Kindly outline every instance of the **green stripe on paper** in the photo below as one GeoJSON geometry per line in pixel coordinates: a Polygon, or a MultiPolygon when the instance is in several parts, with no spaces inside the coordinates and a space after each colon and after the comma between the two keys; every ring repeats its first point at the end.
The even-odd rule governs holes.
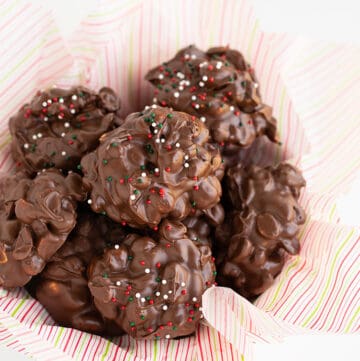
{"type": "Polygon", "coordinates": [[[360,305],[355,312],[353,316],[350,320],[344,331],[346,333],[348,333],[350,330],[353,323],[359,314],[360,312],[360,305]]]}
{"type": "Polygon", "coordinates": [[[158,349],[158,341],[156,340],[154,340],[154,345],[153,349],[154,361],[156,361],[157,357],[158,349]]]}
{"type": "MultiPolygon", "coordinates": [[[[319,308],[325,297],[331,282],[334,271],[335,264],[341,252],[347,243],[354,233],[354,230],[351,230],[351,231],[344,241],[340,246],[336,253],[333,261],[330,268],[330,272],[327,279],[325,288],[320,297],[320,299],[318,303],[308,317],[302,324],[303,327],[306,327],[315,315],[319,308]]],[[[338,234],[336,238],[340,237],[339,236],[338,234]]]]}
{"type": "Polygon", "coordinates": [[[12,310],[11,316],[14,317],[23,305],[25,302],[29,297],[30,296],[25,296],[25,299],[24,297],[13,311],[12,310]]]}
{"type": "Polygon", "coordinates": [[[102,356],[101,355],[101,360],[104,360],[108,353],[111,345],[112,345],[112,343],[109,339],[106,344],[106,347],[104,352],[102,356]]]}
{"type": "Polygon", "coordinates": [[[62,335],[64,331],[64,327],[59,327],[59,332],[56,338],[55,342],[54,346],[55,345],[56,348],[60,340],[61,336],[62,335]]]}

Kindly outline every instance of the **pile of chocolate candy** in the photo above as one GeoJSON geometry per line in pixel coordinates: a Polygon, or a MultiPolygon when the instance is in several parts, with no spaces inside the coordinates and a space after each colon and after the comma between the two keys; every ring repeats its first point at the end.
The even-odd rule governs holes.
{"type": "Polygon", "coordinates": [[[174,58],[149,72],[146,79],[156,88],[154,104],[123,119],[120,115],[120,102],[113,90],[104,87],[97,93],[81,86],[66,90],[54,88],[39,92],[10,119],[9,126],[12,137],[12,155],[18,166],[15,174],[0,178],[0,286],[7,288],[24,286],[40,301],[59,324],[102,335],[121,335],[126,333],[136,338],[168,339],[193,334],[202,317],[202,294],[215,285],[230,287],[243,296],[252,300],[270,287],[281,269],[288,254],[295,254],[299,252],[298,232],[306,217],[297,200],[305,182],[299,170],[289,164],[264,167],[252,164],[245,166],[243,161],[245,152],[258,139],[266,137],[276,143],[276,124],[271,108],[262,102],[254,72],[238,51],[220,47],[204,52],[191,45],[178,52],[174,58]]]}

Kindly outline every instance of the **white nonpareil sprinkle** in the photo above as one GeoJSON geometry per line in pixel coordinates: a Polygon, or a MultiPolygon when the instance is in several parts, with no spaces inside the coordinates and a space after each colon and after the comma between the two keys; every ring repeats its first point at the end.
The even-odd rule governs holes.
{"type": "Polygon", "coordinates": [[[153,99],[153,103],[157,103],[157,98],[155,96],[153,99]]]}
{"type": "Polygon", "coordinates": [[[201,68],[207,65],[208,63],[205,61],[199,64],[199,68],[201,68]]]}
{"type": "Polygon", "coordinates": [[[120,248],[119,244],[115,244],[114,248],[117,250],[120,248]]]}
{"type": "Polygon", "coordinates": [[[197,58],[198,57],[194,54],[192,54],[191,56],[191,60],[192,58],[193,60],[197,58]]]}
{"type": "Polygon", "coordinates": [[[178,87],[179,91],[183,91],[184,89],[184,87],[182,86],[180,86],[178,87]]]}
{"type": "Polygon", "coordinates": [[[165,143],[166,142],[165,138],[161,138],[161,143],[165,143]]]}
{"type": "Polygon", "coordinates": [[[193,302],[196,302],[197,300],[196,296],[195,298],[194,296],[192,299],[193,302]]]}
{"type": "Polygon", "coordinates": [[[208,78],[205,74],[202,78],[202,79],[205,83],[208,79],[208,78]]]}
{"type": "Polygon", "coordinates": [[[168,334],[164,337],[167,339],[171,338],[170,337],[170,334],[168,334]]]}
{"type": "Polygon", "coordinates": [[[46,101],[45,100],[42,104],[43,107],[47,107],[47,105],[48,105],[46,101]]]}
{"type": "Polygon", "coordinates": [[[141,174],[142,177],[146,177],[146,173],[144,172],[142,173],[141,174]]]}
{"type": "Polygon", "coordinates": [[[70,127],[70,123],[69,122],[65,122],[64,125],[65,128],[69,128],[70,127]]]}
{"type": "Polygon", "coordinates": [[[259,86],[259,84],[258,83],[254,83],[254,88],[258,88],[259,86]]]}
{"type": "Polygon", "coordinates": [[[196,95],[192,95],[191,99],[194,101],[197,99],[196,95]]]}
{"type": "Polygon", "coordinates": [[[154,103],[151,107],[151,108],[156,109],[157,107],[156,103],[155,105],[154,103]]]}
{"type": "Polygon", "coordinates": [[[121,286],[121,282],[120,281],[116,281],[116,286],[121,286]]]}
{"type": "Polygon", "coordinates": [[[157,297],[160,296],[160,292],[158,290],[155,294],[157,297]]]}
{"type": "Polygon", "coordinates": [[[135,195],[131,195],[130,198],[130,200],[135,200],[136,198],[136,196],[135,195]]]}
{"type": "Polygon", "coordinates": [[[70,112],[71,114],[75,114],[76,112],[76,110],[75,109],[71,109],[70,112]]]}
{"type": "Polygon", "coordinates": [[[156,122],[152,122],[151,126],[154,127],[156,127],[156,122]]]}
{"type": "Polygon", "coordinates": [[[204,87],[205,83],[204,85],[204,82],[201,81],[198,83],[200,87],[204,87]]]}
{"type": "Polygon", "coordinates": [[[184,54],[184,58],[187,59],[191,58],[190,57],[190,55],[188,54],[184,54]]]}
{"type": "Polygon", "coordinates": [[[186,154],[184,157],[185,160],[188,160],[189,158],[188,154],[187,156],[186,154]]]}
{"type": "Polygon", "coordinates": [[[160,139],[158,137],[155,141],[155,143],[159,144],[160,143],[160,139]]]}
{"type": "Polygon", "coordinates": [[[154,171],[156,173],[160,172],[159,171],[159,168],[155,168],[154,171]]]}
{"type": "Polygon", "coordinates": [[[235,109],[235,107],[234,106],[230,106],[230,109],[229,107],[230,111],[234,111],[235,109]]]}
{"type": "Polygon", "coordinates": [[[168,293],[171,294],[172,294],[172,290],[169,290],[168,293]]]}
{"type": "Polygon", "coordinates": [[[135,296],[136,298],[140,298],[141,297],[140,293],[136,293],[135,296]]]}
{"type": "Polygon", "coordinates": [[[164,79],[164,75],[163,74],[159,74],[158,77],[160,80],[164,79]]]}
{"type": "Polygon", "coordinates": [[[38,138],[42,138],[42,133],[38,133],[37,136],[38,138]]]}
{"type": "Polygon", "coordinates": [[[26,149],[30,148],[29,147],[29,144],[27,143],[26,143],[22,146],[26,149]]]}
{"type": "Polygon", "coordinates": [[[44,117],[44,121],[47,122],[48,121],[48,117],[44,117]]]}
{"type": "Polygon", "coordinates": [[[59,103],[64,103],[64,99],[63,98],[59,98],[59,103]]]}
{"type": "Polygon", "coordinates": [[[156,128],[154,131],[154,134],[157,134],[158,132],[158,130],[156,128]]]}
{"type": "Polygon", "coordinates": [[[147,300],[143,297],[139,300],[141,300],[141,302],[145,302],[147,300]]]}
{"type": "Polygon", "coordinates": [[[168,299],[168,295],[165,294],[163,297],[165,300],[168,299]]]}
{"type": "Polygon", "coordinates": [[[92,204],[92,200],[90,199],[88,199],[87,202],[88,204],[92,204]]]}
{"type": "Polygon", "coordinates": [[[206,122],[206,118],[203,116],[201,117],[200,118],[200,119],[203,123],[206,122]]]}
{"type": "Polygon", "coordinates": [[[167,307],[169,306],[165,305],[161,308],[165,311],[169,308],[167,307]]]}
{"type": "Polygon", "coordinates": [[[150,273],[150,269],[148,268],[146,268],[145,271],[145,273],[149,274],[150,273]]]}
{"type": "Polygon", "coordinates": [[[189,168],[189,163],[185,163],[184,166],[185,168],[189,168]]]}
{"type": "Polygon", "coordinates": [[[58,119],[63,119],[63,116],[59,114],[58,117],[58,119]]]}
{"type": "Polygon", "coordinates": [[[52,100],[50,99],[48,99],[47,102],[48,104],[52,104],[52,100]]]}
{"type": "Polygon", "coordinates": [[[37,138],[37,135],[33,135],[32,138],[34,140],[38,139],[37,138]]]}
{"type": "Polygon", "coordinates": [[[61,137],[65,137],[66,134],[63,132],[62,134],[61,132],[61,137]]]}
{"type": "Polygon", "coordinates": [[[162,284],[165,284],[163,285],[167,284],[167,281],[166,280],[162,280],[162,284]]]}
{"type": "Polygon", "coordinates": [[[183,73],[179,72],[178,71],[177,76],[179,79],[184,79],[185,77],[185,75],[183,73]]]}
{"type": "Polygon", "coordinates": [[[177,98],[181,95],[180,94],[179,92],[174,92],[174,94],[173,94],[175,98],[177,98]]]}
{"type": "Polygon", "coordinates": [[[182,282],[181,285],[183,287],[187,286],[186,285],[185,282],[182,282]]]}
{"type": "Polygon", "coordinates": [[[146,110],[150,109],[150,106],[145,106],[144,110],[145,109],[146,110]]]}
{"type": "Polygon", "coordinates": [[[200,107],[200,105],[199,104],[195,104],[195,107],[194,105],[195,109],[199,109],[200,107]]]}
{"type": "Polygon", "coordinates": [[[199,307],[199,311],[202,311],[204,309],[201,307],[199,307]]]}
{"type": "Polygon", "coordinates": [[[181,147],[180,146],[180,143],[176,143],[175,146],[177,148],[181,147]]]}
{"type": "Polygon", "coordinates": [[[216,63],[216,69],[221,69],[222,65],[222,61],[221,63],[220,61],[216,63]]]}
{"type": "Polygon", "coordinates": [[[73,95],[72,95],[71,99],[75,101],[76,100],[78,99],[77,95],[75,94],[73,95]]]}
{"type": "Polygon", "coordinates": [[[62,156],[66,156],[66,152],[64,151],[62,151],[61,154],[62,156]]]}
{"type": "Polygon", "coordinates": [[[188,86],[190,85],[190,81],[188,79],[186,82],[187,87],[188,86]]]}

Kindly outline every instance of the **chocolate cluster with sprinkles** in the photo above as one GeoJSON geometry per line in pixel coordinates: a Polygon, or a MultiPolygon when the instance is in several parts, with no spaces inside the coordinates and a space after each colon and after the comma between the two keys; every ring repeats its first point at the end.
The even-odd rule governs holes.
{"type": "Polygon", "coordinates": [[[30,287],[34,290],[35,296],[47,310],[55,321],[62,325],[97,334],[120,335],[124,333],[116,324],[104,320],[100,313],[95,307],[88,285],[87,268],[92,258],[102,253],[106,246],[117,246],[121,244],[126,235],[123,227],[104,216],[93,213],[83,208],[78,217],[76,226],[65,243],[50,260],[45,269],[30,287]]]}
{"type": "Polygon", "coordinates": [[[208,142],[209,132],[202,122],[194,116],[155,106],[139,113],[133,113],[126,118],[122,126],[102,136],[100,140],[100,146],[93,152],[83,158],[81,164],[84,175],[84,182],[89,188],[91,196],[89,202],[94,211],[106,214],[117,222],[135,227],[156,227],[164,217],[180,221],[190,214],[194,214],[197,210],[204,211],[213,207],[220,201],[221,189],[222,162],[218,148],[208,142]]]}
{"type": "Polygon", "coordinates": [[[201,307],[201,298],[206,289],[214,284],[216,273],[210,246],[188,239],[187,229],[181,222],[171,222],[166,220],[161,223],[158,233],[153,233],[152,237],[130,234],[119,247],[115,246],[107,249],[103,255],[93,260],[89,269],[89,286],[97,308],[107,320],[114,322],[134,338],[163,339],[168,339],[192,334],[202,316],[201,307]]]}
{"type": "Polygon", "coordinates": [[[272,108],[262,102],[253,69],[246,63],[241,53],[227,47],[218,47],[212,48],[205,52],[191,45],[179,51],[172,59],[153,69],[146,75],[146,79],[156,88],[154,102],[163,106],[171,107],[176,110],[197,116],[210,130],[212,140],[223,146],[227,144],[233,144],[239,147],[249,147],[258,136],[265,135],[271,140],[276,142],[276,121],[272,114],[272,108]]]}
{"type": "Polygon", "coordinates": [[[301,226],[305,221],[305,213],[298,201],[301,188],[305,186],[305,181],[300,171],[286,162],[277,166],[264,168],[253,166],[246,168],[239,166],[229,169],[226,176],[229,203],[225,221],[216,231],[216,260],[218,271],[218,283],[223,286],[231,287],[243,296],[251,299],[262,293],[273,284],[275,276],[281,271],[287,253],[293,255],[298,253],[300,248],[299,242],[297,237],[301,226]]]}
{"type": "Polygon", "coordinates": [[[52,169],[40,173],[34,180],[28,178],[26,174],[20,173],[13,176],[4,177],[0,179],[0,217],[1,221],[0,234],[0,286],[11,288],[25,285],[33,276],[41,272],[50,258],[63,245],[76,223],[76,215],[77,201],[85,200],[86,196],[82,183],[81,177],[75,173],[71,173],[65,178],[58,170],[52,169]]]}
{"type": "Polygon", "coordinates": [[[67,90],[58,88],[54,88],[44,91],[39,91],[28,104],[23,105],[16,115],[10,118],[9,127],[13,139],[11,148],[13,156],[17,163],[34,172],[44,169],[53,167],[67,171],[76,170],[82,156],[98,146],[98,139],[103,133],[112,129],[115,123],[119,123],[120,100],[112,89],[104,87],[97,93],[81,86],[77,86],[67,90]]]}

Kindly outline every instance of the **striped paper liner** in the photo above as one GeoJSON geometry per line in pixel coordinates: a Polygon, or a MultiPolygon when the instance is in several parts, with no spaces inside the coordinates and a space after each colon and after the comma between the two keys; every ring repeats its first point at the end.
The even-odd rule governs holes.
{"type": "Polygon", "coordinates": [[[151,88],[142,78],[150,68],[171,57],[180,47],[194,43],[203,49],[224,43],[242,51],[255,69],[264,100],[272,105],[278,121],[282,147],[265,146],[259,163],[273,163],[286,158],[303,169],[309,186],[299,200],[310,216],[300,234],[302,249],[299,255],[288,259],[275,284],[252,304],[228,289],[213,287],[203,297],[205,322],[199,326],[194,336],[178,340],[154,341],[136,341],[127,336],[110,340],[75,330],[56,326],[44,308],[22,289],[8,291],[0,289],[0,344],[40,360],[230,360],[251,359],[253,342],[279,342],[287,335],[319,332],[354,333],[359,331],[360,319],[359,228],[343,226],[336,210],[336,199],[341,192],[349,188],[356,172],[360,169],[360,129],[357,125],[360,117],[354,94],[360,94],[360,49],[320,43],[261,32],[251,7],[245,0],[217,1],[191,1],[137,0],[133,1],[99,1],[98,6],[81,24],[67,44],[62,40],[50,15],[42,9],[20,1],[0,1],[0,41],[2,53],[0,59],[0,171],[8,171],[15,166],[9,155],[7,120],[37,89],[53,85],[64,86],[80,83],[96,89],[103,85],[111,86],[120,93],[123,103],[122,115],[141,108],[152,101],[151,88]]]}

